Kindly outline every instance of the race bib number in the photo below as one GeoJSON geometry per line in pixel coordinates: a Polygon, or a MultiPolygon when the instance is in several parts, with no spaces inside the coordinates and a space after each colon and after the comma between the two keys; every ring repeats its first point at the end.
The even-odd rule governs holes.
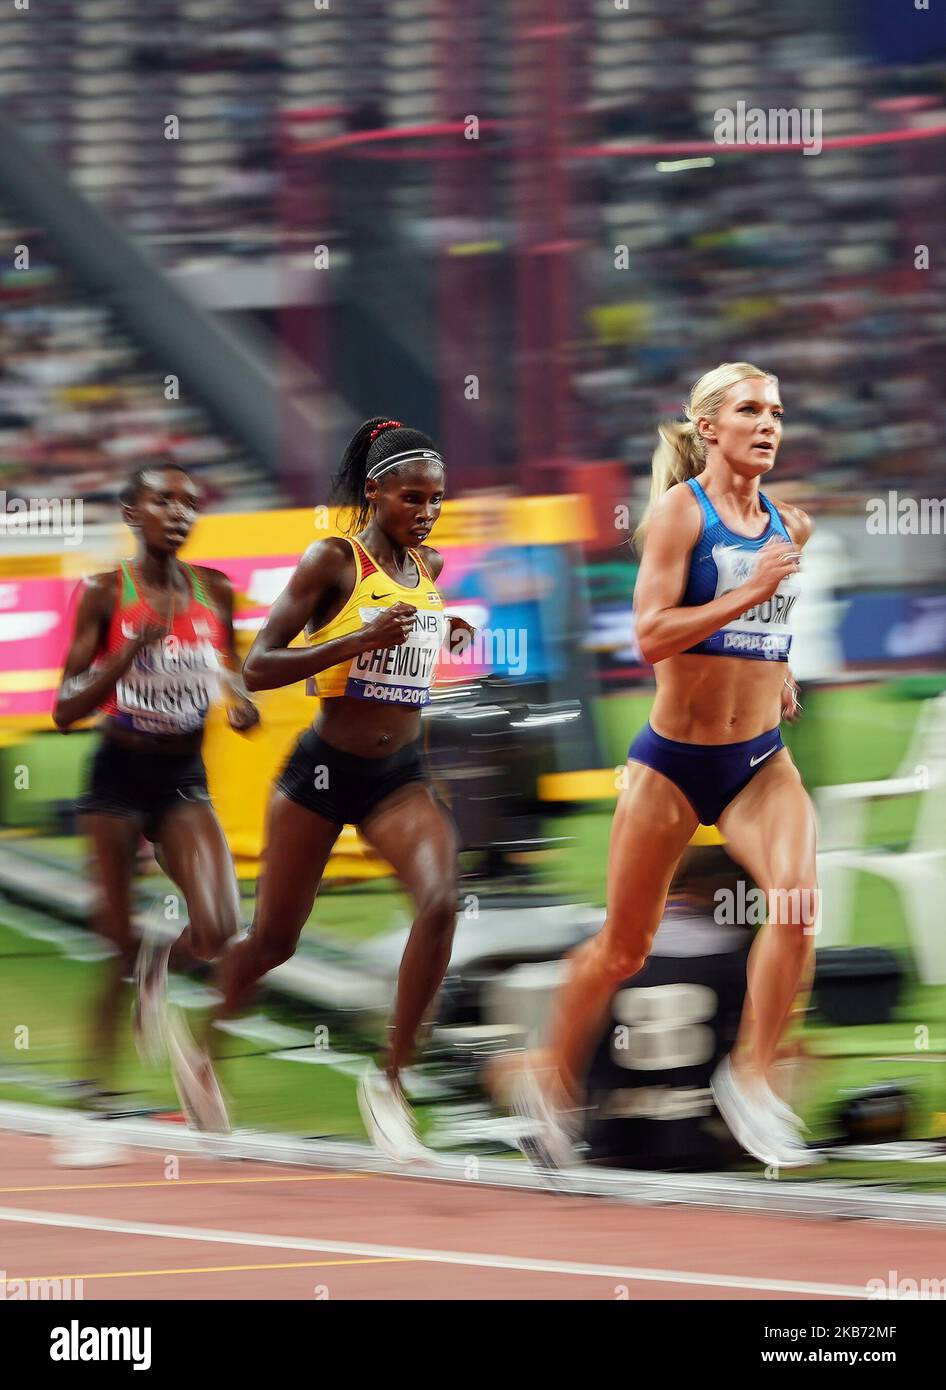
{"type": "MultiPolygon", "coordinates": [[[[787,660],[791,645],[790,618],[800,590],[799,576],[791,573],[783,579],[771,597],[751,607],[700,644],[701,650],[771,660],[787,660]]],[[[754,570],[761,550],[751,554],[734,545],[714,545],[713,558],[717,567],[718,581],[714,597],[718,598],[730,592],[748,579],[754,570]]]]}
{"type": "Polygon", "coordinates": [[[118,710],[137,731],[157,733],[191,733],[203,727],[210,706],[218,696],[220,687],[220,665],[218,655],[209,639],[186,645],[172,634],[138,652],[130,669],[116,684],[116,699],[118,710]]]}
{"type": "MultiPolygon", "coordinates": [[[[351,662],[345,695],[399,705],[422,706],[430,702],[430,687],[446,628],[446,617],[441,613],[419,611],[406,641],[400,646],[384,649],[373,649],[360,654],[351,662]]],[[[363,623],[368,623],[387,609],[380,607],[360,607],[359,612],[363,623]]]]}

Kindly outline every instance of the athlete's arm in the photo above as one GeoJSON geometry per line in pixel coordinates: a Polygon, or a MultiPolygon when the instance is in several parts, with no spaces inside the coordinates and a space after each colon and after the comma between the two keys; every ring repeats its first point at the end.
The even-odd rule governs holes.
{"type": "Polygon", "coordinates": [[[812,534],[813,528],[813,522],[810,516],[803,510],[793,504],[784,502],[767,492],[768,499],[776,506],[795,545],[799,549],[803,548],[812,534]]]}
{"type": "Polygon", "coordinates": [[[791,723],[796,723],[803,708],[798,698],[799,688],[790,670],[787,666],[780,699],[780,706],[781,718],[791,723]]]}
{"type": "Polygon", "coordinates": [[[798,550],[783,542],[772,542],[762,548],[755,570],[743,584],[704,605],[681,606],[690,556],[700,534],[700,510],[690,489],[676,484],[654,505],[635,589],[636,635],[643,659],[652,665],[698,644],[753,605],[771,596],[785,575],[798,569],[798,550]]]}
{"type": "Polygon", "coordinates": [[[260,722],[259,711],[246,690],[235,645],[233,619],[234,597],[232,584],[228,577],[221,571],[205,567],[198,567],[224,626],[226,637],[225,666],[223,673],[224,684],[233,699],[227,706],[228,723],[235,730],[243,733],[260,722]]]}
{"type": "Polygon", "coordinates": [[[94,673],[90,670],[108,627],[115,599],[115,572],[94,575],[86,581],[76,615],[74,629],[52,718],[60,731],[67,732],[71,725],[94,712],[112,692],[118,680],[129,668],[138,650],[164,633],[164,627],[148,625],[115,652],[108,655],[94,673]]]}
{"type": "MultiPolygon", "coordinates": [[[[813,522],[809,515],[799,507],[786,503],[768,492],[767,497],[777,508],[793,541],[799,550],[803,548],[813,531],[813,522]]],[[[796,723],[804,709],[798,698],[799,688],[790,667],[786,665],[786,671],[782,689],[780,702],[782,719],[790,723],[796,723]]]]}
{"type": "MultiPolygon", "coordinates": [[[[475,636],[475,629],[464,619],[456,615],[448,615],[448,635],[447,644],[451,652],[459,654],[467,650],[475,636]]],[[[419,550],[432,580],[436,582],[443,569],[444,560],[442,555],[431,547],[421,546],[419,550]]]]}
{"type": "MultiPolygon", "coordinates": [[[[768,498],[777,508],[789,533],[797,548],[801,551],[813,532],[813,521],[805,511],[794,505],[783,501],[769,493],[768,498]]],[[[798,698],[799,688],[791,670],[787,665],[780,700],[781,718],[791,724],[798,722],[804,708],[798,698]]]]}
{"type": "MultiPolygon", "coordinates": [[[[350,547],[338,537],[315,542],[305,551],[285,589],[275,602],[244,663],[243,672],[248,690],[277,688],[303,680],[367,650],[402,645],[413,625],[416,609],[407,603],[396,603],[356,632],[308,647],[289,647],[327,598],[346,589],[345,577],[351,573],[352,555],[350,547]]],[[[351,595],[350,576],[343,602],[351,595]]]]}

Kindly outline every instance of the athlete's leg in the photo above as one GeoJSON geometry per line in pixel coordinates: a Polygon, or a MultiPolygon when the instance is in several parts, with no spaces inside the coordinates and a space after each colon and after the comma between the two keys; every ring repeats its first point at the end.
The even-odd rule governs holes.
{"type": "MultiPolygon", "coordinates": [[[[168,964],[171,969],[184,971],[194,968],[200,961],[188,947],[188,935],[185,929],[185,933],[170,945],[168,964]]],[[[160,840],[153,843],[154,858],[163,873],[169,878],[174,879],[160,840]]]]}
{"type": "Polygon", "coordinates": [[[612,827],[608,859],[607,916],[602,930],[572,954],[570,972],[554,1003],[547,1060],[572,1103],[581,1096],[587,1067],[615,986],[636,973],[647,959],[651,943],[662,916],[672,875],[699,821],[686,796],[667,778],[648,766],[628,761],[628,783],[620,795],[612,827]]]}
{"type": "Polygon", "coordinates": [[[395,791],[372,809],[360,828],[364,837],[393,867],[415,902],[415,916],[399,969],[394,1016],[386,1068],[392,1081],[397,1082],[399,1070],[409,1063],[417,1033],[444,978],[449,963],[456,918],[456,872],[457,838],[452,820],[426,784],[415,782],[395,791]]]}
{"type": "Polygon", "coordinates": [[[180,945],[193,959],[210,960],[217,958],[229,940],[238,934],[241,924],[239,892],[233,862],[224,833],[209,801],[180,801],[165,814],[160,822],[159,839],[162,866],[181,890],[187,905],[189,924],[181,934],[180,945]]]}
{"type": "Polygon", "coordinates": [[[253,923],[248,935],[229,947],[224,953],[217,968],[216,983],[224,999],[215,1017],[229,1017],[240,1009],[261,977],[293,955],[304,923],[312,909],[326,863],[342,827],[290,799],[279,790],[274,790],[268,809],[262,872],[259,882],[253,923]]]}
{"type": "Polygon", "coordinates": [[[135,818],[89,812],[79,818],[80,831],[88,838],[90,876],[97,881],[99,893],[96,914],[97,928],[117,952],[106,961],[103,987],[90,1021],[91,1066],[95,1074],[85,1078],[99,1085],[114,1059],[118,1015],[121,1001],[123,979],[131,974],[137,944],[133,938],[131,926],[131,890],[140,828],[135,818]]]}
{"type": "Polygon", "coordinates": [[[816,827],[811,802],[788,750],[781,750],[724,811],[718,823],[732,857],[744,866],[767,896],[768,918],[757,937],[750,956],[747,999],[734,1062],[759,1078],[767,1080],[800,989],[810,977],[817,912],[816,827]]]}

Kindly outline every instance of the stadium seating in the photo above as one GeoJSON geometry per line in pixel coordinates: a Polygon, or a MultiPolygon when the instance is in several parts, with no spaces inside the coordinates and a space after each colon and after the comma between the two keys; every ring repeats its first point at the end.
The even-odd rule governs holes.
{"type": "Polygon", "coordinates": [[[13,247],[26,248],[30,263],[0,273],[0,484],[10,496],[82,497],[85,521],[114,520],[117,494],[128,474],[153,455],[169,456],[189,469],[204,487],[207,504],[216,511],[245,510],[272,504],[279,494],[274,484],[192,400],[166,399],[164,372],[144,354],[107,305],[97,301],[63,268],[42,232],[0,212],[0,242],[11,254],[3,263],[11,267],[13,247]]]}
{"type": "MultiPolygon", "coordinates": [[[[781,472],[829,496],[878,485],[920,489],[939,476],[946,401],[931,384],[943,374],[941,267],[914,268],[914,247],[942,245],[946,211],[934,197],[943,147],[937,142],[824,151],[817,157],[718,154],[698,169],[625,154],[568,161],[572,323],[558,349],[567,359],[572,389],[561,456],[619,459],[641,483],[648,466],[655,416],[678,413],[681,392],[698,367],[737,357],[756,361],[783,377],[793,435],[781,472]],[[627,266],[614,264],[618,247],[627,247],[627,266]]],[[[57,5],[0,10],[0,104],[117,222],[175,270],[269,255],[287,232],[282,194],[286,128],[324,134],[461,119],[470,112],[513,131],[529,81],[522,62],[539,64],[540,46],[524,54],[518,8],[493,0],[448,9],[434,0],[361,0],[357,8],[297,0],[61,0],[57,5]]],[[[561,97],[568,109],[568,137],[575,146],[713,140],[716,111],[737,104],[818,110],[825,138],[945,124],[942,65],[879,68],[866,34],[859,52],[856,26],[806,25],[807,0],[713,0],[698,7],[668,7],[659,0],[577,0],[568,7],[568,60],[561,97]]],[[[505,292],[517,243],[517,163],[512,157],[491,161],[477,217],[443,208],[443,181],[428,146],[422,158],[333,165],[327,239],[363,251],[366,217],[387,236],[389,304],[378,309],[388,325],[404,324],[434,383],[443,328],[434,320],[414,330],[418,299],[410,259],[493,240],[505,256],[488,309],[496,356],[507,361],[516,348],[515,297],[505,292]]],[[[358,263],[348,284],[365,282],[377,306],[375,266],[358,263]]],[[[292,176],[317,188],[320,175],[303,164],[292,176]]],[[[499,406],[501,442],[513,429],[508,408],[499,406]]],[[[472,314],[480,301],[471,293],[459,308],[472,314]]]]}

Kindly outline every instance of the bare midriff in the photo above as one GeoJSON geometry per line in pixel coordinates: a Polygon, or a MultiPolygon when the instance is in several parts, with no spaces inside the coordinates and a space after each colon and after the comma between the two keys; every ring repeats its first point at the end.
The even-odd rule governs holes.
{"type": "Polygon", "coordinates": [[[417,707],[399,708],[372,700],[361,700],[347,695],[322,700],[314,726],[316,732],[330,744],[342,751],[366,758],[388,757],[420,737],[421,715],[417,707]]]}
{"type": "Polygon", "coordinates": [[[654,732],[666,738],[685,743],[719,745],[752,739],[778,726],[781,718],[781,693],[789,670],[787,662],[758,661],[739,657],[709,656],[683,653],[658,662],[654,667],[658,690],[649,720],[654,732]]]}

